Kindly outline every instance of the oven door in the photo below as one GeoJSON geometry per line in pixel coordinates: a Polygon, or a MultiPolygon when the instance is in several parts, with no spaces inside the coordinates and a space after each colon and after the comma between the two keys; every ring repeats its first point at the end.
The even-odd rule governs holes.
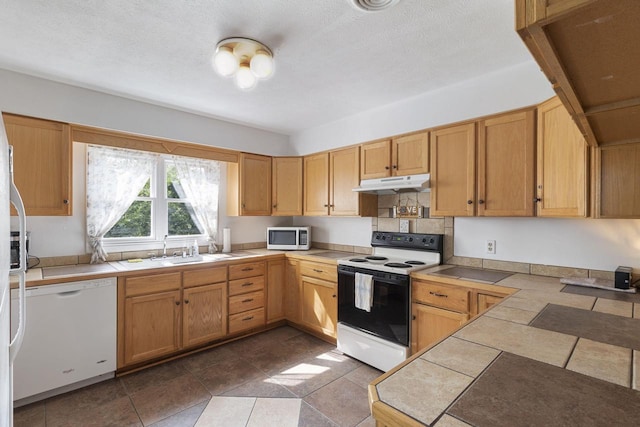
{"type": "Polygon", "coordinates": [[[395,274],[348,266],[338,265],[338,322],[386,340],[408,346],[409,338],[410,285],[410,277],[406,275],[395,274]],[[355,272],[373,275],[373,304],[370,313],[355,307],[355,272]]]}

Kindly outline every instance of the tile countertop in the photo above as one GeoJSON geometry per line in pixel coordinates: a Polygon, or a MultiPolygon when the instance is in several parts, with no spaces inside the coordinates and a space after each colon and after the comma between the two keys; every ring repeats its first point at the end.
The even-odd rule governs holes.
{"type": "MultiPolygon", "coordinates": [[[[329,262],[333,263],[338,259],[353,256],[353,252],[345,252],[322,249],[311,249],[307,251],[279,251],[263,249],[252,249],[233,252],[229,255],[220,253],[211,256],[204,254],[201,261],[191,263],[173,264],[169,262],[157,263],[146,259],[141,262],[129,263],[125,260],[96,264],[82,264],[28,269],[26,276],[27,286],[35,286],[105,277],[119,276],[128,273],[149,270],[210,264],[223,261],[230,262],[245,261],[254,258],[286,254],[300,259],[326,263],[329,262]]],[[[10,280],[12,289],[17,286],[17,279],[13,275],[10,280]]]]}
{"type": "Polygon", "coordinates": [[[541,425],[637,425],[640,417],[640,380],[636,374],[640,367],[640,305],[632,293],[625,302],[613,291],[602,292],[581,287],[579,293],[567,290],[558,278],[513,274],[495,285],[518,289],[514,293],[437,344],[416,355],[371,383],[369,391],[374,417],[384,424],[395,425],[476,426],[541,425]]]}

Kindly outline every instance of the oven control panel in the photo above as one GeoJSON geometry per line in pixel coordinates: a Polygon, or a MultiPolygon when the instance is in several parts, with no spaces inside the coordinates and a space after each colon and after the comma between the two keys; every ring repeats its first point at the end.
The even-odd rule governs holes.
{"type": "Polygon", "coordinates": [[[376,231],[372,233],[371,246],[380,246],[435,251],[442,251],[444,236],[440,234],[399,233],[391,232],[380,232],[376,231]]]}

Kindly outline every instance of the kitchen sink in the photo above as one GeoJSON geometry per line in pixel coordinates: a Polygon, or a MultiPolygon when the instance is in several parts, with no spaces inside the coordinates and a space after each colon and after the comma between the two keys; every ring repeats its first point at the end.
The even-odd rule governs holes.
{"type": "Polygon", "coordinates": [[[205,254],[189,257],[174,256],[151,258],[135,260],[124,260],[118,261],[118,264],[128,270],[146,269],[150,268],[165,267],[176,265],[201,263],[206,262],[210,262],[223,261],[241,257],[245,257],[253,255],[251,252],[241,252],[205,254]]]}

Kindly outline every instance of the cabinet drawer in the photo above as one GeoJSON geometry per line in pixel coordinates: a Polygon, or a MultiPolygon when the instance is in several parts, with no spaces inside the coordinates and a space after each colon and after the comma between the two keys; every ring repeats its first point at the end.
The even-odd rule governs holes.
{"type": "Polygon", "coordinates": [[[229,296],[250,292],[256,291],[260,291],[264,290],[265,279],[264,276],[258,276],[240,279],[233,280],[229,282],[229,296]]]}
{"type": "Polygon", "coordinates": [[[227,268],[226,267],[219,267],[185,271],[183,274],[183,288],[222,282],[227,281],[227,268]]]}
{"type": "Polygon", "coordinates": [[[412,301],[419,302],[452,310],[465,313],[469,313],[469,290],[461,287],[460,288],[428,282],[413,281],[412,286],[412,301]]]}
{"type": "Polygon", "coordinates": [[[229,279],[231,280],[262,275],[264,275],[265,270],[265,266],[264,262],[256,262],[254,263],[246,263],[234,265],[229,265],[229,279]]]}
{"type": "Polygon", "coordinates": [[[229,298],[229,313],[234,314],[243,312],[261,307],[264,307],[264,291],[258,291],[245,294],[233,296],[229,298]]]}
{"type": "Polygon", "coordinates": [[[147,276],[126,278],[125,283],[125,293],[126,297],[174,290],[179,290],[181,286],[181,273],[177,272],[175,273],[170,273],[153,275],[147,276]]]}
{"type": "Polygon", "coordinates": [[[317,263],[309,262],[304,261],[300,263],[300,273],[302,276],[313,277],[333,282],[337,282],[337,266],[333,265],[317,263]]]}
{"type": "Polygon", "coordinates": [[[265,324],[265,315],[264,308],[260,308],[254,310],[229,316],[229,333],[231,334],[239,332],[248,329],[255,328],[261,326],[265,324]]]}

